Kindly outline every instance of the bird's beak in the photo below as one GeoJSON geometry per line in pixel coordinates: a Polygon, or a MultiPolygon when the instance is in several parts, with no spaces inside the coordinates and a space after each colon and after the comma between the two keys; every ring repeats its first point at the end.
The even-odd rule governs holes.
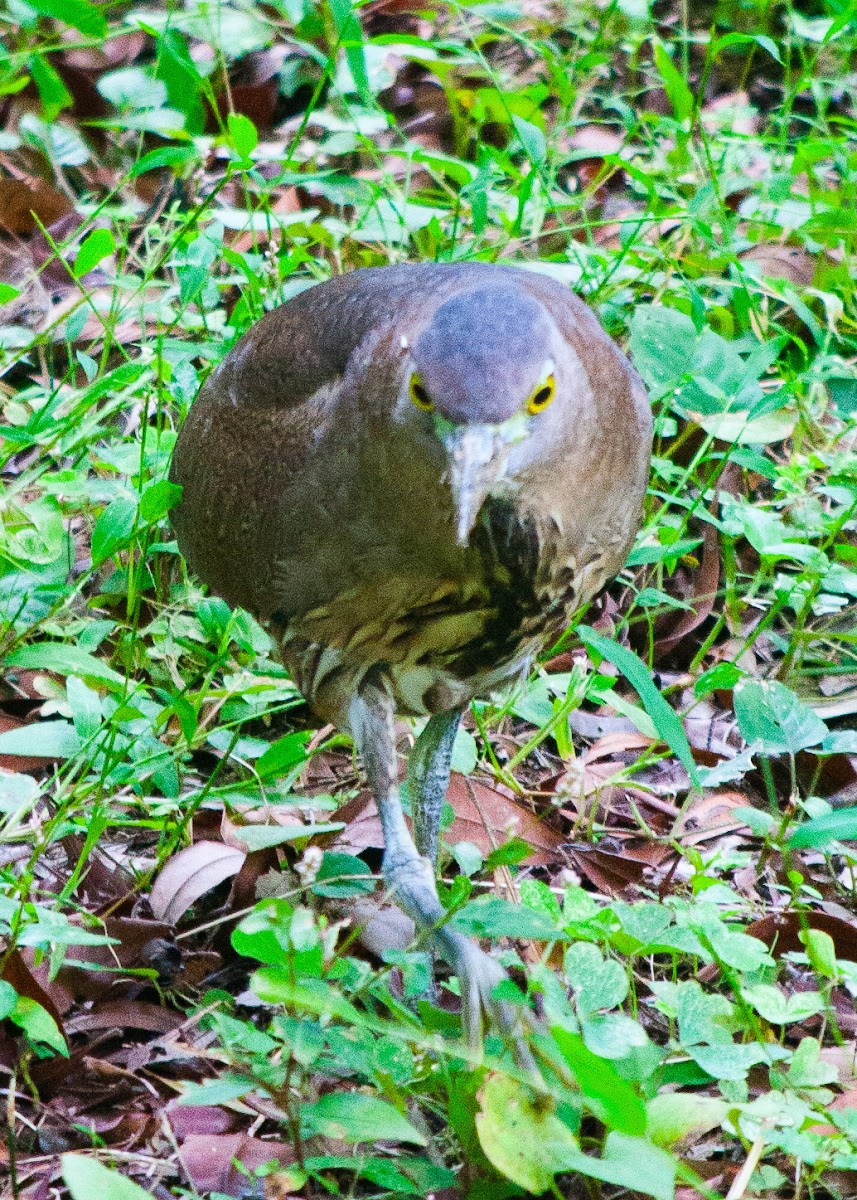
{"type": "Polygon", "coordinates": [[[466,545],[483,503],[492,487],[503,472],[506,456],[504,442],[496,427],[488,425],[455,426],[443,436],[448,458],[448,475],[454,507],[457,541],[462,547],[466,545]]]}

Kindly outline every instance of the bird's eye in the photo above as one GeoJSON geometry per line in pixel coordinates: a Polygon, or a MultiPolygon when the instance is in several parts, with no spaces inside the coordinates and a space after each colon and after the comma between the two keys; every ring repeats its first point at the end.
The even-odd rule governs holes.
{"type": "Polygon", "coordinates": [[[533,393],[530,397],[527,404],[527,412],[531,414],[537,414],[543,411],[551,402],[554,397],[555,391],[555,377],[551,374],[533,393]]]}
{"type": "Polygon", "coordinates": [[[434,409],[434,405],[427,392],[420,382],[417,375],[413,374],[410,379],[409,390],[411,400],[416,407],[425,412],[432,412],[434,409]]]}

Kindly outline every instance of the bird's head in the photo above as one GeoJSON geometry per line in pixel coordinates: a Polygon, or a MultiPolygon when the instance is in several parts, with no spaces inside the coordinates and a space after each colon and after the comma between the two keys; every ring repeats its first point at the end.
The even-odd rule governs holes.
{"type": "Polygon", "coordinates": [[[563,345],[555,325],[544,306],[520,287],[497,285],[463,292],[442,303],[409,350],[406,404],[422,413],[422,424],[439,441],[446,463],[444,476],[450,487],[458,542],[465,546],[483,503],[493,491],[514,486],[514,472],[537,455],[539,442],[553,424],[554,414],[549,411],[558,389],[557,362],[563,345]]]}

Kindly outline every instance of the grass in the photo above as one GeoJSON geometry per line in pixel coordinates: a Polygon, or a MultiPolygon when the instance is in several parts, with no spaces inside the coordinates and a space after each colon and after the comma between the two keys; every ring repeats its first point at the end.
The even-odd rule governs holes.
{"type": "Polygon", "coordinates": [[[402,9],[306,1],[153,7],[8,0],[1,16],[0,369],[3,480],[0,585],[4,679],[0,720],[0,1031],[10,1197],[103,1193],[109,1199],[141,1195],[591,1195],[833,1197],[852,1195],[857,1146],[853,999],[857,991],[854,770],[857,747],[857,387],[855,311],[855,11],[845,0],[796,3],[481,5],[402,9]],[[381,861],[347,739],[314,727],[259,624],[203,592],[181,562],[168,521],[178,493],[165,479],[176,431],[206,374],[253,319],[309,284],[364,264],[473,258],[525,262],[584,293],[645,378],[655,411],[656,441],[645,523],[624,572],[515,697],[476,704],[458,746],[442,892],[456,925],[499,943],[512,998],[541,1012],[541,1085],[519,1076],[492,1038],[479,1065],[459,1043],[454,980],[426,1001],[427,961],[382,922],[374,952],[357,938],[381,861]]]}

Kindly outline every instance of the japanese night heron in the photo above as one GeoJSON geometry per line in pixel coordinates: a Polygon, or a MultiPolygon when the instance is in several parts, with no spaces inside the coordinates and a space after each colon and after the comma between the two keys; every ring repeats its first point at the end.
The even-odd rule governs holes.
{"type": "Polygon", "coordinates": [[[571,614],[620,570],[638,527],[649,464],[652,431],[649,404],[637,375],[583,302],[555,281],[525,269],[474,262],[361,269],[305,290],[248,330],[203,387],[178,437],[170,478],[185,490],[174,516],[179,545],[193,570],[220,596],[267,621],[295,683],[318,714],[351,733],[360,749],[386,837],[383,873],[391,892],[460,978],[465,1030],[478,1044],[484,1017],[519,1044],[514,1009],[491,994],[505,973],[477,944],[447,926],[434,883],[439,823],[459,717],[470,701],[519,680],[537,653],[560,636],[571,614]],[[404,820],[398,789],[393,714],[429,717],[408,763],[414,837],[404,820]]]}

